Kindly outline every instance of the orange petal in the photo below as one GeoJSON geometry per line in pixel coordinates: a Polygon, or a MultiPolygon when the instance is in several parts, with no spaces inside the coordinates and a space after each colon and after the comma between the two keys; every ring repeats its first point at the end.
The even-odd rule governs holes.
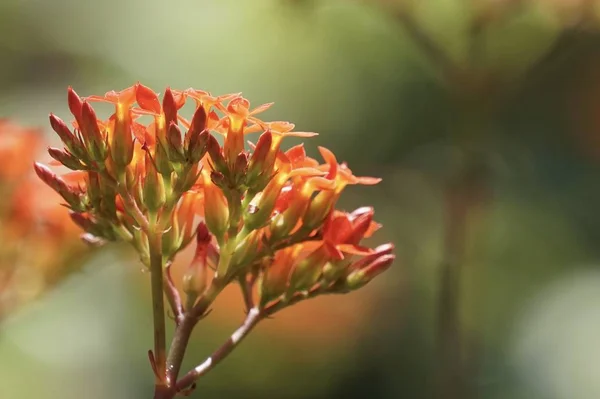
{"type": "Polygon", "coordinates": [[[149,111],[155,114],[160,114],[162,110],[157,94],[149,88],[139,83],[135,87],[136,100],[139,106],[144,110],[149,111]]]}
{"type": "Polygon", "coordinates": [[[356,180],[357,184],[368,185],[375,185],[382,181],[382,179],[381,178],[369,177],[357,177],[356,180]]]}
{"type": "Polygon", "coordinates": [[[285,152],[286,155],[292,164],[298,164],[302,162],[303,162],[306,157],[306,153],[303,144],[300,144],[293,147],[292,147],[285,152]]]}
{"type": "Polygon", "coordinates": [[[338,249],[342,252],[354,255],[358,255],[362,256],[371,254],[374,252],[372,249],[356,245],[344,244],[340,244],[342,245],[337,245],[337,249],[338,249]]]}
{"type": "Polygon", "coordinates": [[[318,136],[318,133],[312,132],[289,132],[285,133],[285,136],[296,137],[300,137],[307,138],[311,137],[318,136]]]}
{"type": "Polygon", "coordinates": [[[318,149],[321,155],[326,162],[329,166],[329,172],[327,176],[329,179],[333,179],[336,177],[338,169],[338,164],[337,160],[335,156],[331,151],[324,147],[320,146],[319,145],[318,149]]]}
{"type": "Polygon", "coordinates": [[[250,110],[249,115],[255,115],[264,112],[274,105],[274,103],[272,102],[270,103],[266,103],[259,106],[255,108],[251,111],[250,110]]]}
{"type": "Polygon", "coordinates": [[[382,225],[378,223],[372,221],[369,227],[366,231],[364,235],[365,238],[371,237],[374,233],[382,227],[382,225]]]}
{"type": "Polygon", "coordinates": [[[92,95],[91,96],[85,97],[85,100],[89,102],[99,102],[116,103],[116,96],[112,96],[109,98],[105,97],[107,96],[102,96],[92,95]]]}
{"type": "Polygon", "coordinates": [[[296,168],[298,169],[294,169],[289,173],[289,177],[308,177],[319,176],[323,176],[326,174],[325,173],[317,169],[313,168],[296,168]]]}

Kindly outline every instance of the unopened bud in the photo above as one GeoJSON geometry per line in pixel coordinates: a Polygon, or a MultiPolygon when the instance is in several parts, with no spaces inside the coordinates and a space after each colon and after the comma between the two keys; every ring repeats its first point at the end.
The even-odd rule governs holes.
{"type": "Polygon", "coordinates": [[[263,307],[269,302],[276,299],[287,291],[293,265],[298,254],[301,249],[300,245],[285,248],[276,252],[272,261],[269,259],[265,259],[264,271],[259,285],[260,291],[260,297],[261,307],[263,307]]]}
{"type": "Polygon", "coordinates": [[[189,169],[186,169],[187,173],[186,172],[181,183],[181,192],[185,192],[191,189],[195,185],[199,178],[202,170],[202,165],[197,164],[193,164],[189,169]]]}
{"type": "Polygon", "coordinates": [[[207,119],[207,115],[205,110],[202,106],[198,106],[192,118],[189,130],[187,135],[191,138],[193,135],[198,134],[206,129],[207,119]]]}
{"type": "Polygon", "coordinates": [[[77,137],[72,133],[63,120],[52,114],[50,114],[49,118],[52,129],[57,133],[61,140],[69,150],[72,153],[80,159],[84,160],[85,152],[83,145],[77,137]]]}
{"type": "Polygon", "coordinates": [[[89,145],[88,150],[91,158],[97,162],[104,162],[108,153],[103,136],[99,128],[97,118],[95,112],[89,103],[83,101],[81,112],[81,120],[82,124],[80,127],[82,135],[89,145]]]}
{"type": "Polygon", "coordinates": [[[205,224],[201,223],[198,227],[196,235],[196,250],[192,261],[183,277],[183,289],[188,297],[193,297],[194,299],[202,293],[206,287],[207,279],[207,266],[208,250],[211,243],[211,236],[205,224]]]}
{"type": "Polygon", "coordinates": [[[59,162],[63,165],[72,170],[83,170],[85,167],[77,158],[70,153],[57,148],[51,147],[48,150],[49,155],[54,159],[59,162]]]}
{"type": "Polygon", "coordinates": [[[248,165],[248,158],[246,153],[247,152],[243,151],[238,154],[236,158],[232,172],[233,176],[234,184],[238,187],[246,182],[245,181],[248,165]]]}
{"type": "Polygon", "coordinates": [[[364,237],[367,232],[373,221],[374,212],[373,208],[366,208],[365,212],[358,215],[352,222],[352,229],[349,233],[348,237],[345,239],[345,243],[354,245],[358,245],[359,243],[364,237]]]}
{"type": "Polygon", "coordinates": [[[267,162],[267,157],[270,152],[272,141],[272,135],[270,131],[267,131],[260,136],[256,144],[256,146],[248,164],[247,181],[247,185],[257,192],[265,188],[257,186],[259,180],[264,183],[259,185],[267,184],[266,183],[265,179],[259,179],[259,177],[268,176],[272,175],[273,162],[267,162]]]}
{"type": "Polygon", "coordinates": [[[186,156],[187,160],[191,163],[197,163],[203,158],[207,151],[207,144],[210,138],[210,133],[206,130],[199,131],[195,130],[196,131],[190,131],[188,134],[189,139],[186,150],[186,156]]]}
{"type": "Polygon", "coordinates": [[[281,172],[274,176],[262,192],[258,194],[251,202],[252,208],[252,212],[244,212],[244,222],[246,227],[251,230],[261,227],[270,221],[271,217],[276,205],[278,197],[281,191],[283,186],[287,180],[287,174],[281,172]]]}
{"type": "Polygon", "coordinates": [[[297,263],[292,273],[289,287],[291,292],[306,291],[313,287],[321,275],[323,267],[328,260],[328,252],[324,243],[324,245],[315,250],[305,258],[297,263]]]}
{"type": "Polygon", "coordinates": [[[70,111],[75,118],[78,124],[81,125],[82,101],[76,92],[69,86],[68,91],[68,106],[70,111]]]}
{"type": "Polygon", "coordinates": [[[374,261],[378,258],[382,256],[392,254],[394,249],[394,245],[390,243],[386,243],[388,244],[383,244],[375,248],[371,254],[365,256],[358,260],[354,262],[350,265],[350,271],[361,269],[365,267],[374,261]]]}
{"type": "Polygon", "coordinates": [[[110,226],[104,226],[96,221],[88,214],[81,213],[70,211],[69,215],[73,222],[85,231],[97,237],[103,238],[109,240],[115,240],[115,236],[110,226]]]}
{"type": "Polygon", "coordinates": [[[171,122],[167,131],[167,138],[168,152],[169,158],[173,161],[179,162],[183,161],[183,142],[181,132],[179,128],[175,122],[171,122]]]}
{"type": "Polygon", "coordinates": [[[157,140],[155,152],[154,157],[154,163],[156,166],[158,172],[163,176],[170,179],[170,176],[173,171],[173,165],[171,161],[167,152],[167,148],[165,148],[165,144],[161,141],[157,140]]]}
{"type": "Polygon", "coordinates": [[[229,217],[229,212],[227,200],[222,192],[213,182],[208,172],[203,171],[204,193],[205,222],[211,233],[216,237],[218,242],[222,242],[228,225],[229,217]]]}
{"type": "Polygon", "coordinates": [[[86,191],[88,199],[92,207],[96,209],[100,209],[100,204],[103,197],[102,189],[100,185],[99,176],[97,172],[89,171],[86,176],[86,183],[87,189],[86,191]]]}
{"type": "Polygon", "coordinates": [[[164,95],[163,100],[162,106],[165,118],[166,124],[168,127],[172,123],[177,124],[177,111],[178,111],[176,102],[173,93],[170,88],[167,88],[164,95]]]}
{"type": "Polygon", "coordinates": [[[365,285],[377,276],[389,268],[395,259],[395,255],[391,254],[386,254],[378,257],[369,264],[362,268],[351,272],[346,278],[346,287],[350,290],[355,290],[365,285]]]}
{"type": "Polygon", "coordinates": [[[223,155],[222,149],[217,140],[214,136],[210,135],[207,142],[207,151],[209,155],[214,166],[215,170],[223,174],[228,173],[228,169],[226,161],[223,155]]]}
{"type": "Polygon", "coordinates": [[[154,212],[158,211],[164,204],[166,200],[166,197],[164,183],[162,177],[155,168],[149,153],[146,153],[145,163],[146,165],[146,175],[143,184],[143,199],[145,204],[149,211],[154,212]]]}
{"type": "Polygon", "coordinates": [[[65,181],[52,172],[49,168],[44,165],[39,163],[35,163],[34,168],[36,173],[41,180],[63,197],[63,198],[72,209],[76,211],[83,211],[84,206],[81,201],[80,194],[67,185],[65,181]]]}
{"type": "Polygon", "coordinates": [[[114,131],[112,136],[111,149],[112,158],[117,168],[122,170],[129,164],[130,164],[133,157],[134,143],[131,128],[132,121],[131,112],[128,107],[122,104],[117,104],[114,125],[114,131]]]}
{"type": "Polygon", "coordinates": [[[230,264],[237,268],[243,267],[255,258],[260,249],[262,234],[264,233],[260,230],[255,230],[242,239],[235,247],[232,257],[230,264]]]}
{"type": "Polygon", "coordinates": [[[335,203],[336,193],[330,190],[326,190],[318,193],[310,203],[302,219],[303,226],[308,230],[313,230],[321,226],[334,207],[335,203]]]}

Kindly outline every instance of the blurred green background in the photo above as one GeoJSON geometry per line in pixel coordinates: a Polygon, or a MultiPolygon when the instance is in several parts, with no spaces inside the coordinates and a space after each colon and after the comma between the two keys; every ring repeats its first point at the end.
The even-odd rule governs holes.
{"type": "MultiPolygon", "coordinates": [[[[193,398],[434,398],[589,399],[600,397],[600,211],[600,26],[597,0],[423,0],[419,1],[279,0],[80,1],[2,0],[0,4],[0,116],[10,116],[24,124],[46,126],[49,111],[67,119],[66,88],[70,84],[82,96],[125,88],[138,81],[155,89],[196,87],[218,94],[242,91],[254,104],[275,101],[265,119],[293,121],[299,130],[321,132],[306,147],[316,157],[316,144],[332,148],[358,175],[383,176],[381,185],[349,189],[341,204],[348,210],[364,205],[375,205],[377,219],[384,225],[372,242],[393,241],[399,258],[391,270],[359,292],[298,305],[262,325],[223,364],[200,381],[193,398]]],[[[141,272],[133,253],[112,248],[101,251],[77,274],[39,301],[13,315],[0,326],[0,398],[150,398],[152,374],[145,354],[152,342],[147,275],[141,272]]],[[[243,318],[242,307],[219,304],[197,331],[185,365],[191,367],[212,351],[243,318]]]]}

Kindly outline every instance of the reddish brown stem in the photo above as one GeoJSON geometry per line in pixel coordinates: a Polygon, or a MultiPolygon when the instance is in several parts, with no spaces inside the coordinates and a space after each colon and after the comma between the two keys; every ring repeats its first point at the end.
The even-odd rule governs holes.
{"type": "Polygon", "coordinates": [[[181,391],[193,384],[197,379],[211,370],[233,350],[248,334],[257,324],[261,320],[263,316],[261,312],[258,308],[252,308],[248,313],[242,325],[231,335],[227,341],[202,363],[191,370],[176,383],[176,390],[181,391]]]}

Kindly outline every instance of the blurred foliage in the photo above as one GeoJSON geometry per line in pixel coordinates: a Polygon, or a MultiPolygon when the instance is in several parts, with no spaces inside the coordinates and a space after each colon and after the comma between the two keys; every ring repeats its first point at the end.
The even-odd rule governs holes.
{"type": "MultiPolygon", "coordinates": [[[[137,80],[154,87],[200,87],[219,93],[242,91],[256,103],[276,101],[268,117],[293,121],[299,130],[322,132],[316,143],[332,147],[358,174],[383,176],[383,184],[347,197],[345,207],[373,204],[384,227],[375,239],[395,241],[400,259],[386,279],[349,298],[319,300],[297,317],[294,308],[259,328],[237,351],[202,382],[197,397],[359,398],[432,398],[437,364],[435,334],[439,264],[443,261],[443,190],[474,152],[492,196],[470,222],[461,292],[461,324],[478,347],[477,371],[472,378],[480,398],[598,398],[597,358],[599,325],[597,311],[600,217],[599,153],[600,39],[593,12],[579,12],[587,1],[489,1],[484,4],[518,3],[479,34],[477,57],[473,57],[470,24],[481,3],[458,0],[414,1],[410,14],[463,73],[461,79],[449,81],[397,19],[400,1],[301,0],[140,2],[4,1],[0,3],[0,115],[46,126],[47,112],[65,113],[65,85],[73,85],[81,95],[127,86],[137,80]],[[368,303],[356,313],[356,304],[368,303]]],[[[151,372],[143,355],[152,341],[146,276],[140,273],[135,259],[102,252],[83,271],[44,300],[7,321],[0,332],[0,398],[149,397],[151,372]]],[[[218,344],[244,316],[224,301],[200,328],[185,364],[190,367],[218,344]]]]}

